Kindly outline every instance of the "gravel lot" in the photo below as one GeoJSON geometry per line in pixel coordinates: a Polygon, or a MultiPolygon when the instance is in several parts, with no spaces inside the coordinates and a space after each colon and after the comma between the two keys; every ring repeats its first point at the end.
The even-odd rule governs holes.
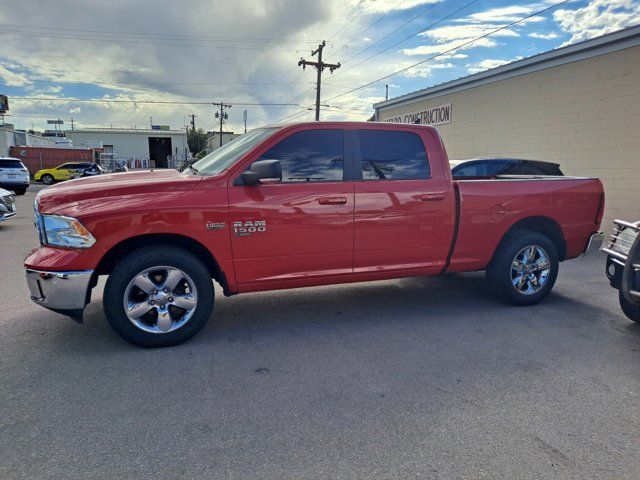
{"type": "Polygon", "coordinates": [[[619,310],[616,294],[604,278],[604,257],[597,253],[563,264],[555,291],[541,305],[525,308],[506,306],[491,298],[481,273],[252,294],[226,299],[219,293],[213,319],[195,339],[179,347],[156,350],[143,350],[122,342],[104,321],[101,303],[103,281],[97,288],[82,325],[36,306],[28,298],[21,261],[36,244],[31,211],[35,188],[18,199],[19,216],[0,225],[0,460],[0,479],[262,478],[510,478],[638,479],[640,475],[640,326],[628,321],[619,310]]]}

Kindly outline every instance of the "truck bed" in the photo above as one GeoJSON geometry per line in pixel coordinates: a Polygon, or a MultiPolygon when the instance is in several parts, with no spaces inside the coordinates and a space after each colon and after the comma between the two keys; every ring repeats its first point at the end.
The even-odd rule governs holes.
{"type": "Polygon", "coordinates": [[[597,231],[604,207],[604,197],[602,183],[595,178],[532,176],[502,176],[497,178],[459,180],[454,183],[458,196],[458,229],[447,271],[454,272],[485,269],[500,241],[511,226],[520,221],[523,229],[536,220],[546,224],[549,229],[557,229],[561,234],[565,247],[559,253],[562,260],[575,258],[585,251],[590,235],[597,231]]]}

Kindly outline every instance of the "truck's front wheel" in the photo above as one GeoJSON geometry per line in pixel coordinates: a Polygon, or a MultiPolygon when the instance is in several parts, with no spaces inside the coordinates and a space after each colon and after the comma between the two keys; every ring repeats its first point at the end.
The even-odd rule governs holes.
{"type": "Polygon", "coordinates": [[[161,347],[179,344],[195,335],[206,323],[211,314],[214,301],[214,293],[212,281],[208,269],[194,256],[181,248],[153,246],[140,249],[130,253],[118,262],[109,276],[105,289],[103,302],[107,319],[115,331],[124,339],[134,344],[145,347],[161,347]]]}
{"type": "Polygon", "coordinates": [[[517,305],[529,305],[534,304],[546,297],[553,287],[557,278],[559,261],[557,251],[552,241],[547,237],[539,233],[527,231],[514,231],[505,238],[499,247],[486,271],[487,280],[496,293],[503,299],[509,303],[517,305]]]}

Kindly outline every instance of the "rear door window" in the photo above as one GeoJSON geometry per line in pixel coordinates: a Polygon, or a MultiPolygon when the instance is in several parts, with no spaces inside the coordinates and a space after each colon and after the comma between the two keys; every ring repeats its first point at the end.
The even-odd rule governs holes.
{"type": "Polygon", "coordinates": [[[358,133],[359,139],[362,174],[363,180],[402,180],[425,179],[431,176],[428,160],[424,144],[420,136],[412,132],[377,130],[360,130],[358,133]]]}
{"type": "Polygon", "coordinates": [[[278,143],[262,155],[258,160],[279,160],[282,170],[282,183],[319,182],[340,181],[344,180],[344,130],[325,129],[327,130],[310,130],[294,133],[278,143]]]}
{"type": "Polygon", "coordinates": [[[0,159],[0,168],[23,169],[24,167],[20,160],[5,159],[0,159]]]}

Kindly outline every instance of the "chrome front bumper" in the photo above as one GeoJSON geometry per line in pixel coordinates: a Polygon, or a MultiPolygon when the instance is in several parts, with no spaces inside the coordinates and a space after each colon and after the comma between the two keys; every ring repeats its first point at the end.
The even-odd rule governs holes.
{"type": "Polygon", "coordinates": [[[27,284],[30,291],[31,298],[35,303],[53,311],[69,316],[78,321],[82,321],[82,313],[90,298],[90,289],[93,270],[61,272],[51,272],[35,270],[26,268],[26,274],[27,284]]]}
{"type": "Polygon", "coordinates": [[[7,220],[13,217],[17,214],[15,202],[16,201],[6,204],[0,201],[0,222],[7,220]]]}

